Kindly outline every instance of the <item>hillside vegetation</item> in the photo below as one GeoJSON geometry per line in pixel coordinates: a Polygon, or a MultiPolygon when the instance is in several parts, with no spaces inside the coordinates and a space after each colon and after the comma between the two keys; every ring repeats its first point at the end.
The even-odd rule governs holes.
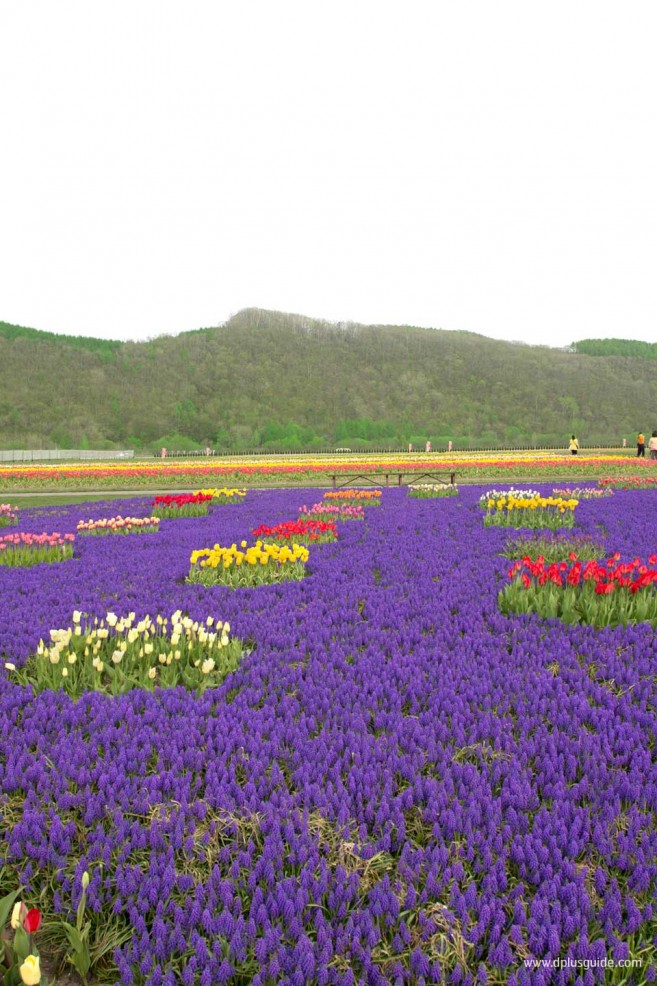
{"type": "Polygon", "coordinates": [[[88,349],[102,356],[106,359],[113,359],[123,343],[115,340],[108,340],[90,337],[81,337],[42,331],[5,322],[0,321],[0,339],[4,338],[10,340],[20,338],[27,339],[41,344],[49,342],[57,344],[61,343],[74,347],[88,349]]]}
{"type": "Polygon", "coordinates": [[[610,338],[611,339],[586,339],[573,344],[573,348],[576,352],[594,356],[620,356],[634,358],[657,359],[657,343],[650,343],[642,341],[610,338]]]}
{"type": "Polygon", "coordinates": [[[476,334],[400,326],[338,325],[295,315],[250,309],[238,313],[224,325],[136,343],[62,336],[0,323],[0,447],[190,447],[240,448],[252,447],[421,443],[430,438],[436,448],[450,439],[464,445],[562,444],[573,430],[583,444],[614,443],[657,426],[657,382],[652,361],[623,355],[600,356],[496,341],[476,334]]]}

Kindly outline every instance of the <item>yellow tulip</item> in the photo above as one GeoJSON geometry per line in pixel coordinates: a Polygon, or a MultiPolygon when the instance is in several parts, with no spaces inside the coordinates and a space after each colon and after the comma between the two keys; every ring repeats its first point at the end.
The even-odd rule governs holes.
{"type": "Polygon", "coordinates": [[[40,963],[39,955],[29,954],[19,968],[19,972],[23,983],[27,986],[38,986],[41,980],[40,963]]]}

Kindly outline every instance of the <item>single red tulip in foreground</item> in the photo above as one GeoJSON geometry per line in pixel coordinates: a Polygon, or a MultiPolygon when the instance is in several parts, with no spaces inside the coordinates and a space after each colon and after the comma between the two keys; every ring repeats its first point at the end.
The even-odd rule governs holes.
{"type": "Polygon", "coordinates": [[[35,908],[31,908],[27,913],[24,919],[23,924],[25,931],[31,934],[35,933],[39,930],[41,923],[41,914],[39,910],[35,908]]]}

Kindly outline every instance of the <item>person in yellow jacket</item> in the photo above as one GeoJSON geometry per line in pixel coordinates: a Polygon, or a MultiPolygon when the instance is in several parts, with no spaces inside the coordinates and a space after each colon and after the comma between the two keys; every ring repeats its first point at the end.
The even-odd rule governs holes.
{"type": "Polygon", "coordinates": [[[573,434],[569,443],[569,449],[572,455],[577,455],[579,450],[579,443],[575,435],[573,434]]]}
{"type": "Polygon", "coordinates": [[[645,437],[643,433],[639,433],[637,437],[637,457],[645,457],[645,437]]]}

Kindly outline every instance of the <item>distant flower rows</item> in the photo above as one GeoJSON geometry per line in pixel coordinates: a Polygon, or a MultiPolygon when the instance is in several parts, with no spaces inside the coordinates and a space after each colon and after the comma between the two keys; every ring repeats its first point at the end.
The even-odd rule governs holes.
{"type": "Polygon", "coordinates": [[[654,462],[629,456],[587,455],[572,456],[522,452],[504,455],[475,453],[390,456],[300,456],[296,458],[238,457],[188,462],[176,460],[87,463],[42,465],[11,465],[0,467],[0,488],[5,490],[31,488],[47,489],[70,488],[71,484],[84,484],[85,488],[114,489],[191,485],[190,479],[202,488],[217,488],[215,484],[233,482],[240,485],[253,480],[283,479],[303,482],[329,476],[347,476],[354,473],[382,478],[396,472],[408,473],[457,472],[475,481],[481,476],[510,480],[543,474],[550,477],[575,475],[596,478],[602,474],[611,478],[619,476],[650,476],[655,470],[654,462]]]}

